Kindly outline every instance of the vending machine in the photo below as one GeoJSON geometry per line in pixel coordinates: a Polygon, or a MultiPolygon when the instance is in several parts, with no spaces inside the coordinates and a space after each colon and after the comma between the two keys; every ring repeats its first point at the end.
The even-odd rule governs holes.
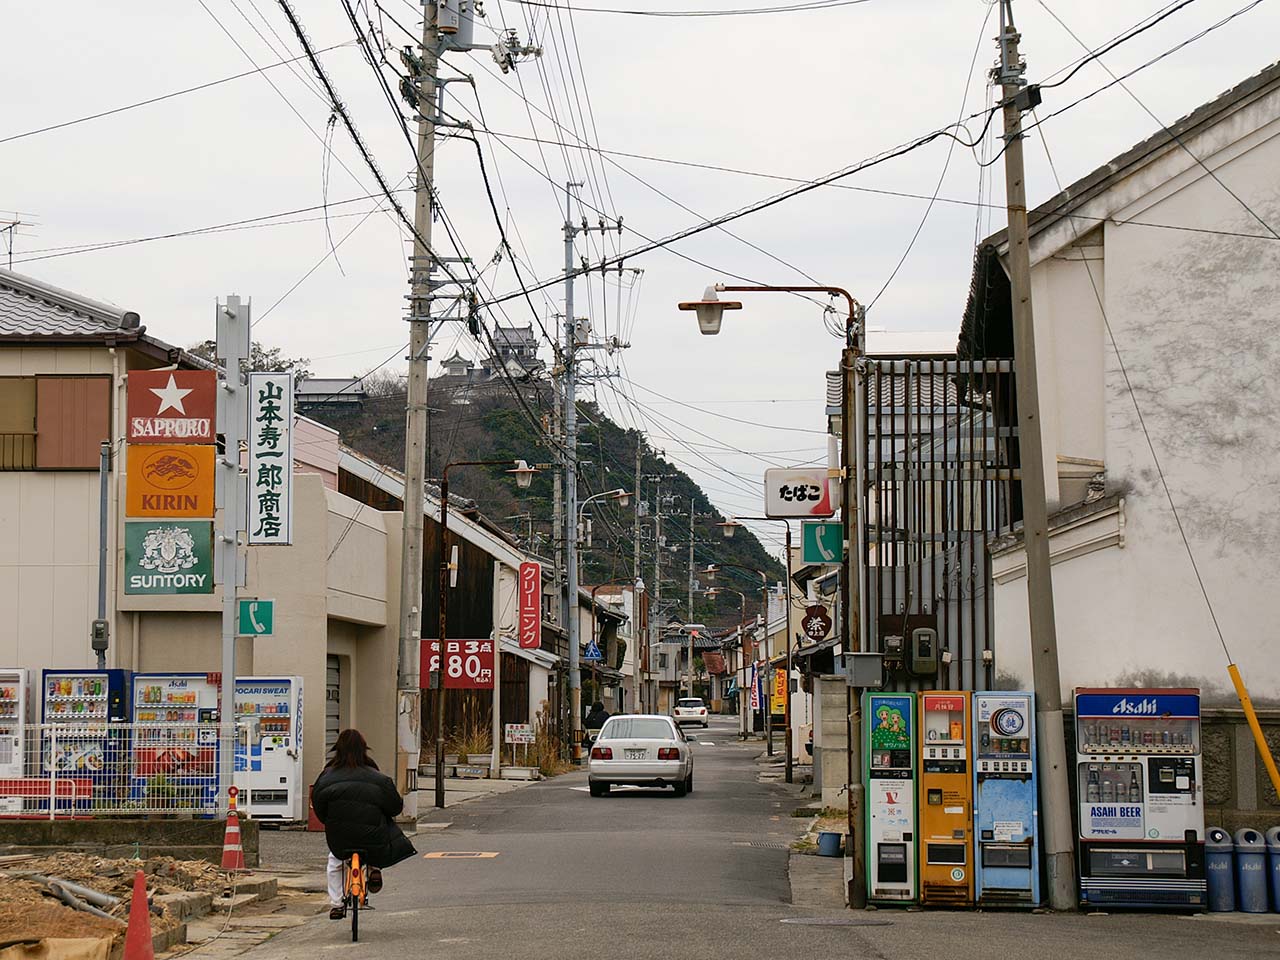
{"type": "Polygon", "coordinates": [[[218,731],[220,675],[203,673],[138,673],[132,677],[134,734],[132,742],[131,798],[146,808],[164,812],[190,810],[212,814],[218,803],[218,731]]]}
{"type": "MultiPolygon", "coordinates": [[[[26,670],[21,668],[0,669],[0,779],[20,779],[26,775],[26,729],[28,685],[26,670]]],[[[22,813],[24,800],[16,789],[10,796],[0,792],[0,813],[22,813]]]]}
{"type": "Polygon", "coordinates": [[[41,770],[82,776],[93,781],[95,793],[119,799],[127,795],[129,737],[126,723],[129,718],[128,700],[129,671],[118,670],[43,670],[41,687],[42,701],[41,716],[46,728],[42,735],[41,770]]]}
{"type": "Polygon", "coordinates": [[[869,902],[911,904],[916,898],[916,750],[915,695],[911,693],[868,693],[863,694],[865,777],[867,788],[867,889],[869,902]]]}
{"type": "Polygon", "coordinates": [[[975,887],[978,906],[1039,906],[1040,899],[1038,813],[1034,703],[1031,692],[974,692],[973,707],[975,887]]]}
{"type": "Polygon", "coordinates": [[[920,752],[919,801],[919,826],[920,900],[923,905],[963,906],[972,904],[974,895],[972,860],[972,775],[970,769],[970,692],[925,692],[920,694],[919,748],[920,752]]]}
{"type": "Polygon", "coordinates": [[[1086,905],[1203,909],[1206,903],[1205,836],[1200,744],[1200,697],[1198,689],[1079,688],[1075,692],[1081,902],[1086,905]]]}
{"type": "Polygon", "coordinates": [[[237,738],[235,761],[235,782],[240,791],[240,809],[255,819],[294,821],[305,818],[307,785],[302,782],[303,708],[303,685],[301,677],[241,677],[236,679],[235,700],[237,738]]]}

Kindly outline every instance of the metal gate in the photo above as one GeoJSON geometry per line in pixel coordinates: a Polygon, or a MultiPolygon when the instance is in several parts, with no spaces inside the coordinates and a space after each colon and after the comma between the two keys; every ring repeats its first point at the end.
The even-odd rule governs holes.
{"type": "Polygon", "coordinates": [[[899,689],[988,689],[995,685],[988,541],[1008,531],[1020,515],[1012,361],[862,359],[856,387],[862,457],[859,466],[864,524],[859,569],[863,648],[883,652],[886,638],[903,638],[908,645],[913,630],[930,627],[937,632],[937,674],[913,674],[905,669],[895,672],[887,686],[899,689]]]}

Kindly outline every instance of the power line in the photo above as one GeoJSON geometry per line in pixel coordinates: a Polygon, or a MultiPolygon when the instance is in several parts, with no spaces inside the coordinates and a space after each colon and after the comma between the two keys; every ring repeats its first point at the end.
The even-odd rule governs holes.
{"type": "MultiPolygon", "coordinates": [[[[648,10],[590,7],[574,7],[577,12],[648,17],[685,18],[731,17],[804,12],[831,9],[865,3],[870,0],[809,0],[805,2],[788,5],[748,8],[688,10],[648,10]]],[[[543,2],[539,0],[513,0],[524,7],[558,9],[558,4],[543,2]]]]}

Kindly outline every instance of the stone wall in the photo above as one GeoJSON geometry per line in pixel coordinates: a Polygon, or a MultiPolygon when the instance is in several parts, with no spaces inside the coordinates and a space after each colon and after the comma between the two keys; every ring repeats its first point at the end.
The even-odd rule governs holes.
{"type": "MultiPolygon", "coordinates": [[[[1212,708],[1203,711],[1202,748],[1204,767],[1204,789],[1207,825],[1219,826],[1231,832],[1245,826],[1263,829],[1280,825],[1280,801],[1259,755],[1250,729],[1241,709],[1212,708]]],[[[1273,757],[1280,757],[1280,710],[1265,710],[1257,714],[1273,757]]]]}
{"type": "MultiPolygon", "coordinates": [[[[79,820],[18,820],[0,819],[0,854],[36,853],[41,854],[70,851],[92,854],[106,858],[169,856],[179,859],[202,859],[220,865],[225,832],[225,820],[140,820],[99,818],[79,820]]],[[[241,840],[247,867],[259,867],[259,824],[243,817],[240,821],[241,840]]]]}

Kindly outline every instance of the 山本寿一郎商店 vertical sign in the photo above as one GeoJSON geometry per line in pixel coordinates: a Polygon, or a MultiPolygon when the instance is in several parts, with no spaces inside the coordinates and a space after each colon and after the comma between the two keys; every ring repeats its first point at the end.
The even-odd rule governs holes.
{"type": "Polygon", "coordinates": [[[212,559],[212,521],[158,520],[129,520],[125,524],[124,594],[131,595],[211,594],[213,590],[212,559]]]}
{"type": "Polygon", "coordinates": [[[217,376],[212,370],[151,370],[135,369],[128,374],[126,440],[132,444],[213,444],[216,439],[217,376]]]}
{"type": "Polygon", "coordinates": [[[214,472],[215,449],[213,445],[142,445],[128,444],[126,458],[127,464],[126,517],[157,517],[212,518],[214,514],[214,472]]]}
{"type": "Polygon", "coordinates": [[[292,504],[293,374],[278,372],[251,372],[248,379],[249,402],[248,435],[247,515],[246,531],[249,545],[289,545],[292,539],[292,504]]]}
{"type": "Polygon", "coordinates": [[[518,612],[518,642],[521,649],[536,649],[541,647],[541,614],[542,594],[541,565],[537,562],[528,561],[520,564],[518,574],[519,607],[518,612]]]}
{"type": "MultiPolygon", "coordinates": [[[[446,639],[444,659],[444,688],[449,689],[492,689],[494,685],[494,643],[491,639],[475,640],[456,640],[446,639]]],[[[424,689],[429,688],[431,674],[440,668],[439,640],[428,640],[421,643],[420,686],[424,689]]]]}

